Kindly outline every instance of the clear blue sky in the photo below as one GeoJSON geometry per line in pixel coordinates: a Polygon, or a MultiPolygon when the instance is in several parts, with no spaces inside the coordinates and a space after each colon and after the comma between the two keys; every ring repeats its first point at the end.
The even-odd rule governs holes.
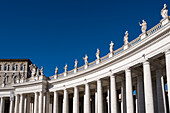
{"type": "Polygon", "coordinates": [[[127,29],[129,32],[129,42],[137,37],[138,37],[141,32],[138,22],[144,19],[148,24],[148,29],[152,27],[158,23],[161,19],[160,11],[163,7],[164,2],[168,5],[170,11],[170,0],[140,0],[142,1],[134,0],[111,0],[109,1],[105,0],[101,1],[97,0],[38,0],[0,0],[0,37],[1,41],[0,46],[1,49],[0,54],[0,58],[28,58],[39,67],[44,66],[44,72],[46,76],[52,76],[57,65],[60,73],[64,71],[63,67],[64,67],[67,62],[69,71],[74,68],[74,61],[76,58],[79,62],[79,66],[83,66],[84,62],[82,58],[86,53],[89,57],[89,62],[96,60],[95,54],[98,47],[101,52],[101,56],[106,55],[109,51],[109,45],[112,40],[115,44],[115,50],[123,45],[123,41],[124,33],[127,29]]]}

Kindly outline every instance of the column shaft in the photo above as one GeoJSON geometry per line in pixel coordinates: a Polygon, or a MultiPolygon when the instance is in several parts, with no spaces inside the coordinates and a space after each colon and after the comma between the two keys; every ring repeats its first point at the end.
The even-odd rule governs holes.
{"type": "Polygon", "coordinates": [[[126,91],[124,79],[121,83],[121,113],[126,113],[126,91]]]}
{"type": "Polygon", "coordinates": [[[143,63],[143,67],[144,79],[144,85],[145,99],[145,107],[146,113],[154,113],[154,109],[153,96],[152,81],[151,75],[150,64],[148,61],[146,61],[143,63]]]}
{"type": "Polygon", "coordinates": [[[157,97],[158,109],[158,113],[166,113],[166,108],[165,97],[165,93],[163,80],[163,76],[162,73],[163,75],[162,69],[157,69],[156,72],[156,81],[157,93],[157,97]]]}
{"type": "Polygon", "coordinates": [[[111,113],[111,103],[110,99],[111,101],[110,94],[110,87],[108,87],[107,92],[107,97],[108,101],[107,99],[108,107],[108,113],[111,113]]]}
{"type": "Polygon", "coordinates": [[[126,83],[126,104],[127,108],[125,109],[127,109],[127,113],[134,113],[134,107],[133,100],[133,96],[132,81],[131,71],[132,70],[128,69],[126,71],[125,69],[126,83]]]}
{"type": "Polygon", "coordinates": [[[73,113],[79,113],[79,92],[78,87],[74,87],[74,91],[73,104],[73,113]]]}
{"type": "Polygon", "coordinates": [[[95,94],[95,113],[98,113],[98,95],[96,91],[95,94]]]}
{"type": "Polygon", "coordinates": [[[0,113],[4,113],[4,101],[5,103],[4,97],[1,97],[0,108],[0,113]]]}
{"type": "Polygon", "coordinates": [[[69,108],[68,101],[68,92],[65,88],[64,92],[63,105],[63,113],[68,113],[69,108]]]}
{"type": "Polygon", "coordinates": [[[118,109],[117,111],[117,97],[116,84],[116,79],[114,75],[110,76],[110,82],[111,96],[111,113],[117,113],[118,109]]]}
{"type": "Polygon", "coordinates": [[[14,101],[12,100],[10,100],[10,113],[14,113],[14,101]]]}
{"type": "Polygon", "coordinates": [[[168,93],[169,107],[170,110],[170,50],[166,51],[165,53],[166,67],[166,71],[167,81],[168,93]]]}
{"type": "Polygon", "coordinates": [[[38,111],[38,92],[35,92],[34,101],[34,113],[37,113],[38,111]]]}
{"type": "Polygon", "coordinates": [[[84,103],[84,113],[90,113],[91,109],[90,111],[90,88],[88,83],[86,83],[85,86],[85,90],[84,103]]]}
{"type": "Polygon", "coordinates": [[[23,113],[24,111],[23,107],[24,109],[24,94],[20,94],[20,104],[19,113],[23,113]]]}
{"type": "Polygon", "coordinates": [[[27,99],[27,110],[26,108],[27,113],[30,113],[30,106],[31,102],[31,98],[28,94],[27,99]]]}
{"type": "Polygon", "coordinates": [[[97,86],[98,100],[98,113],[103,113],[104,109],[103,111],[103,98],[102,85],[102,81],[99,79],[97,82],[97,86]]]}
{"type": "Polygon", "coordinates": [[[142,75],[138,75],[140,76],[137,76],[137,92],[138,104],[137,102],[138,106],[138,109],[139,113],[144,113],[145,112],[144,103],[144,96],[143,83],[143,79],[142,75]]]}
{"type": "Polygon", "coordinates": [[[43,92],[41,92],[43,91],[39,92],[39,113],[43,113],[43,92]]]}
{"type": "Polygon", "coordinates": [[[18,113],[18,110],[19,106],[18,108],[19,102],[19,96],[18,93],[15,97],[15,111],[13,112],[18,113]]]}
{"type": "Polygon", "coordinates": [[[53,109],[53,113],[58,113],[58,95],[57,91],[54,91],[54,96],[53,109]]]}

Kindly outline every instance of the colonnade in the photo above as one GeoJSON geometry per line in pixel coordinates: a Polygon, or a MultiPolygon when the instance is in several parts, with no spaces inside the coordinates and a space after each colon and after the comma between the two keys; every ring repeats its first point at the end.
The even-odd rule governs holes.
{"type": "MultiPolygon", "coordinates": [[[[63,94],[60,90],[56,90],[52,92],[36,92],[28,94],[26,93],[19,94],[15,94],[15,99],[13,100],[7,99],[10,103],[9,109],[9,113],[107,113],[123,113],[167,113],[169,108],[167,105],[170,105],[170,101],[166,101],[165,82],[167,82],[163,80],[167,80],[168,91],[169,93],[170,85],[170,50],[167,50],[163,56],[165,62],[165,66],[157,65],[152,65],[152,68],[154,68],[154,72],[151,68],[151,63],[156,62],[152,60],[144,60],[140,65],[142,70],[137,73],[134,67],[129,67],[122,71],[122,73],[113,73],[112,70],[107,78],[98,78],[97,80],[88,82],[86,79],[84,84],[83,84],[72,87],[72,92],[69,92],[70,88],[66,88],[62,90],[63,94]],[[71,97],[73,101],[72,106],[71,106],[69,101],[71,97]],[[52,105],[49,109],[49,104],[52,98],[52,105]],[[107,94],[107,99],[106,99],[104,95],[104,90],[107,94]],[[92,90],[96,92],[93,93],[94,99],[92,100],[92,90]],[[61,103],[59,98],[61,95],[63,100],[61,103]],[[83,110],[80,110],[80,105],[83,105],[83,110]],[[163,76],[163,71],[166,70],[165,73],[166,76],[163,76]],[[154,85],[153,79],[154,79],[157,85],[154,85]],[[79,101],[81,97],[83,97],[83,101],[79,101]],[[83,92],[83,96],[79,94],[81,93],[83,92]],[[68,96],[72,93],[72,97],[68,96]],[[92,105],[92,101],[93,101],[95,105],[92,105]],[[107,101],[107,105],[103,103],[107,101]],[[71,112],[69,107],[72,107],[71,112]],[[154,73],[155,77],[153,78],[153,74],[154,73]],[[136,94],[133,92],[136,91],[136,94]],[[83,91],[82,89],[83,86],[83,91]],[[135,99],[134,97],[135,94],[135,99]],[[156,104],[155,102],[156,99],[156,104]]],[[[6,113],[5,110],[6,109],[5,99],[10,97],[0,97],[0,113],[6,113]]],[[[168,93],[168,97],[170,97],[170,94],[168,93]]]]}

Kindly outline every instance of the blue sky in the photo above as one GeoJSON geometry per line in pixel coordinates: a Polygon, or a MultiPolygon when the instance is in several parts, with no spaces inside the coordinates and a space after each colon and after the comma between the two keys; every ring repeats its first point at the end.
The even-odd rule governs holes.
{"type": "Polygon", "coordinates": [[[85,65],[82,57],[84,57],[86,53],[89,57],[89,62],[96,60],[95,54],[98,47],[101,52],[101,56],[106,55],[109,51],[109,47],[110,41],[113,41],[115,45],[115,49],[117,49],[123,45],[123,41],[124,33],[127,29],[129,32],[129,41],[133,40],[139,36],[141,32],[140,27],[138,23],[143,19],[148,23],[148,29],[152,28],[155,25],[161,20],[160,12],[163,7],[163,4],[166,3],[170,7],[170,0],[144,0],[140,1],[134,0],[107,0],[103,1],[97,0],[85,0],[87,1],[79,0],[61,0],[63,1],[55,0],[28,0],[30,1],[22,0],[23,1],[13,0],[0,0],[0,36],[1,42],[0,47],[1,49],[0,58],[28,58],[39,67],[44,66],[44,72],[46,76],[52,76],[57,65],[59,69],[59,73],[63,72],[65,64],[68,64],[68,70],[74,69],[74,61],[76,58],[79,62],[79,66],[85,65]]]}

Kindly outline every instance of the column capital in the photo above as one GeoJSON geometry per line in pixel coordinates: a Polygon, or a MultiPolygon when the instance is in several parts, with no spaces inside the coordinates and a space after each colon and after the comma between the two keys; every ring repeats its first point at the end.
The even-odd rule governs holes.
{"type": "Polygon", "coordinates": [[[150,63],[148,59],[143,61],[143,65],[149,65],[150,63]]]}
{"type": "Polygon", "coordinates": [[[125,72],[131,72],[131,69],[129,67],[125,69],[125,72]]]}

